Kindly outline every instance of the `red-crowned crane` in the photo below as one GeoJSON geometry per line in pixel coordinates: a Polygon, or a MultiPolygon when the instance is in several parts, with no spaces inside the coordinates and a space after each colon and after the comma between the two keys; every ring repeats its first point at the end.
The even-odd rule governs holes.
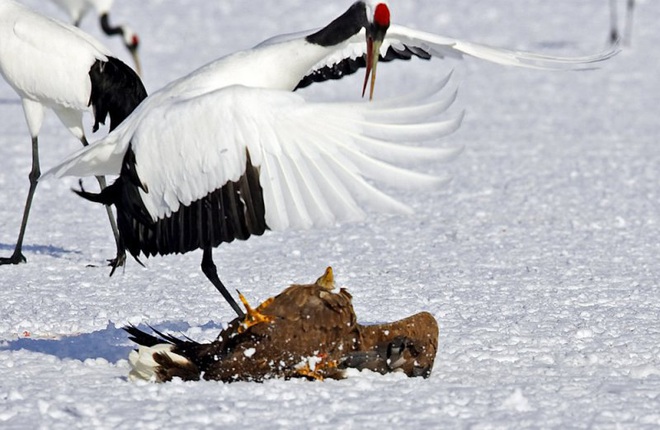
{"type": "Polygon", "coordinates": [[[239,315],[244,314],[219,279],[211,250],[224,242],[260,235],[267,229],[309,228],[365,219],[364,208],[409,213],[411,209],[373,187],[366,179],[411,189],[437,185],[446,179],[412,172],[392,164],[411,161],[444,159],[457,153],[456,149],[407,147],[398,143],[434,139],[457,129],[462,116],[441,122],[435,118],[453,102],[453,94],[446,98],[438,97],[442,85],[398,100],[369,103],[309,103],[291,90],[317,81],[338,78],[366,65],[365,87],[371,72],[371,95],[379,53],[385,59],[467,54],[504,64],[541,68],[576,68],[609,58],[614,52],[582,58],[562,58],[493,48],[391,25],[388,5],[374,1],[358,1],[329,25],[317,31],[275,37],[251,49],[223,57],[174,82],[147,98],[119,128],[87,149],[78,152],[50,171],[57,176],[120,175],[116,182],[98,194],[78,191],[85,199],[117,206],[120,233],[131,254],[149,256],[203,250],[201,269],[239,315]]]}
{"type": "MultiPolygon", "coordinates": [[[[135,72],[119,60],[111,56],[110,52],[93,38],[77,28],[39,14],[11,0],[0,0],[0,74],[18,94],[21,100],[32,142],[32,167],[29,176],[30,185],[16,246],[11,257],[0,259],[0,264],[18,264],[26,261],[22,249],[30,209],[40,172],[38,137],[46,109],[52,110],[73,135],[87,145],[82,122],[83,112],[92,110],[95,118],[94,131],[110,116],[110,130],[118,126],[146,96],[146,90],[135,72]]],[[[107,208],[117,245],[117,257],[112,261],[113,267],[123,264],[125,255],[111,209],[107,208]]],[[[99,184],[105,188],[105,179],[99,176],[99,184]]]]}
{"type": "Polygon", "coordinates": [[[110,20],[110,10],[113,4],[114,0],[51,0],[67,13],[71,21],[75,26],[79,26],[84,16],[92,10],[96,11],[102,31],[107,35],[112,36],[117,35],[122,37],[123,42],[133,59],[137,73],[141,75],[141,67],[138,53],[139,41],[138,35],[127,25],[111,25],[110,20]]]}

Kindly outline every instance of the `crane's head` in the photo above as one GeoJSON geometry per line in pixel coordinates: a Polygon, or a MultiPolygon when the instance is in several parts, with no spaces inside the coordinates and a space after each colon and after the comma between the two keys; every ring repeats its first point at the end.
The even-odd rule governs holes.
{"type": "Polygon", "coordinates": [[[380,49],[390,24],[390,10],[385,2],[372,0],[365,2],[367,19],[366,32],[367,48],[366,71],[362,94],[365,95],[367,84],[371,76],[369,98],[372,99],[374,91],[377,65],[380,57],[380,49]]]}
{"type": "Polygon", "coordinates": [[[120,26],[123,39],[124,43],[126,47],[129,51],[133,59],[135,66],[135,70],[138,75],[142,75],[140,62],[138,53],[139,43],[139,38],[137,34],[131,29],[127,26],[123,25],[124,26],[120,26]]]}
{"type": "Polygon", "coordinates": [[[126,25],[115,26],[111,25],[108,11],[109,5],[105,5],[107,7],[99,9],[99,18],[102,29],[108,36],[121,35],[124,44],[129,51],[133,59],[135,66],[135,70],[139,76],[141,74],[141,67],[138,54],[139,39],[136,33],[131,28],[126,25]]]}
{"type": "MultiPolygon", "coordinates": [[[[379,60],[380,49],[390,24],[390,11],[385,0],[358,0],[351,5],[348,10],[321,29],[305,37],[306,42],[328,48],[332,51],[338,46],[342,47],[346,43],[354,43],[358,41],[352,37],[358,36],[364,28],[366,38],[366,74],[363,89],[363,97],[370,77],[371,79],[370,100],[373,96],[376,74],[376,67],[379,60]]],[[[352,48],[349,57],[355,53],[352,48]]],[[[354,69],[345,74],[354,73],[354,69]]],[[[341,58],[339,62],[349,58],[341,58]]]]}

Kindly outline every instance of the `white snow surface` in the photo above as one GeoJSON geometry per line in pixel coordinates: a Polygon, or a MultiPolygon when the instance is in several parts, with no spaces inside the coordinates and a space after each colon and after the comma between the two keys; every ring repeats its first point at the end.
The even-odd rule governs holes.
{"type": "MultiPolygon", "coordinates": [[[[412,217],[376,215],[364,223],[322,230],[273,233],[221,246],[214,252],[221,277],[231,290],[238,289],[255,304],[293,283],[313,281],[331,264],[340,285],[350,289],[360,322],[373,323],[397,319],[427,309],[437,318],[440,327],[439,350],[430,379],[352,372],[348,380],[319,382],[274,380],[263,383],[176,382],[163,384],[129,382],[127,356],[132,347],[121,327],[130,322],[206,341],[214,338],[233,312],[199,270],[201,252],[147,259],[145,269],[132,261],[111,278],[104,259],[114,257],[114,243],[104,210],[73,195],[76,179],[44,181],[38,188],[23,249],[29,264],[0,268],[0,429],[145,428],[584,428],[657,428],[660,424],[660,126],[658,104],[660,93],[660,2],[638,2],[632,44],[600,69],[586,72],[546,72],[503,67],[474,59],[415,61],[380,65],[376,93],[378,98],[402,94],[438,80],[453,68],[460,86],[458,105],[468,111],[461,129],[437,144],[464,144],[466,149],[453,163],[413,166],[422,171],[453,174],[454,181],[443,189],[415,194],[400,191],[396,196],[417,210],[412,217]]],[[[113,22],[127,22],[140,35],[145,84],[150,92],[221,55],[249,47],[275,34],[322,26],[347,8],[350,1],[116,0],[113,22]]],[[[605,49],[609,19],[607,0],[514,0],[454,2],[446,0],[390,1],[393,20],[400,24],[481,43],[561,55],[586,55],[605,49]]],[[[19,100],[7,84],[0,81],[0,253],[7,257],[14,247],[28,184],[31,147],[19,100]]],[[[79,144],[51,114],[41,133],[42,172],[78,148],[79,144]]],[[[304,94],[319,100],[359,100],[362,73],[355,77],[308,88],[304,94]]],[[[104,37],[90,15],[81,24],[127,62],[131,61],[119,40],[104,37]]],[[[65,18],[49,1],[24,0],[44,12],[65,18]]]]}

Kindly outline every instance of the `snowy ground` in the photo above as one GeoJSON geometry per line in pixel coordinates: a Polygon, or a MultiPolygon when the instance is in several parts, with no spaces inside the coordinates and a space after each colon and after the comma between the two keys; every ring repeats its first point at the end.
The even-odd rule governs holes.
{"type": "MultiPolygon", "coordinates": [[[[427,380],[363,373],[344,381],[311,382],[135,384],[126,380],[129,343],[120,327],[127,323],[145,323],[203,340],[212,339],[233,312],[198,271],[201,253],[149,259],[145,270],[131,261],[125,271],[109,279],[103,260],[113,256],[114,246],[103,210],[72,195],[73,180],[43,182],[38,189],[24,248],[29,264],[0,268],[0,428],[196,428],[245,426],[251,428],[384,428],[510,427],[600,428],[660,427],[660,191],[659,111],[660,3],[640,0],[632,46],[599,70],[581,73],[553,73],[507,68],[471,59],[461,62],[434,61],[380,66],[377,98],[425,86],[455,67],[460,89],[458,107],[468,111],[462,128],[440,144],[465,144],[465,151],[454,163],[418,167],[455,176],[450,186],[432,193],[398,196],[417,209],[416,217],[374,216],[369,223],[319,231],[278,233],[220,247],[215,254],[222,278],[257,303],[293,282],[313,280],[332,264],[339,282],[353,292],[356,311],[363,323],[392,320],[426,309],[440,321],[440,347],[432,377],[427,380]]],[[[146,87],[151,91],[226,52],[249,47],[273,34],[323,25],[347,8],[349,1],[291,0],[272,2],[173,0],[117,0],[115,21],[129,21],[140,34],[146,87]]],[[[605,0],[393,1],[393,20],[401,24],[494,45],[570,55],[593,53],[605,47],[609,14],[605,0]]],[[[26,188],[31,155],[19,100],[7,85],[0,81],[0,254],[9,255],[15,245],[26,188]]],[[[41,136],[44,171],[79,145],[51,115],[41,136]]],[[[308,97],[358,99],[360,77],[307,90],[308,97]]],[[[44,0],[24,1],[49,13],[64,16],[44,0]]],[[[110,48],[128,60],[119,41],[102,38],[110,48]]],[[[82,27],[101,38],[96,24],[89,16],[82,27]]]]}

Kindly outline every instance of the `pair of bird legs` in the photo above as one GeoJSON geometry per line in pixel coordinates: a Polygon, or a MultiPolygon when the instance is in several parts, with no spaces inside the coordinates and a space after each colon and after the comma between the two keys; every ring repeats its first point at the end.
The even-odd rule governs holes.
{"type": "MultiPolygon", "coordinates": [[[[19,234],[13,254],[9,257],[0,257],[0,265],[25,263],[26,259],[22,252],[22,247],[27,225],[30,210],[39,179],[41,175],[39,156],[38,137],[32,137],[32,164],[29,179],[30,185],[24,208],[19,234]]],[[[125,262],[126,258],[126,254],[120,238],[116,222],[111,208],[106,205],[106,210],[114,235],[117,248],[117,254],[115,259],[109,261],[112,268],[111,275],[117,267],[122,266],[125,262]]],[[[96,178],[101,188],[105,188],[107,184],[104,176],[97,176],[96,178]]],[[[81,140],[83,146],[89,145],[84,135],[81,140]]]]}

